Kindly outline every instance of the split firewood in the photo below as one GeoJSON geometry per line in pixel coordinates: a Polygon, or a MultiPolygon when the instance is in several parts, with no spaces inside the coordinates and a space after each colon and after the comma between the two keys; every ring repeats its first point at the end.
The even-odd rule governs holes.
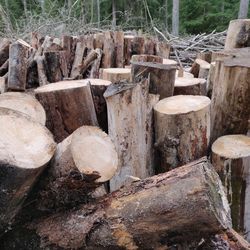
{"type": "Polygon", "coordinates": [[[231,215],[234,229],[237,231],[242,232],[248,236],[248,240],[250,237],[250,195],[250,137],[243,135],[227,135],[219,138],[213,143],[212,148],[212,163],[216,170],[219,174],[222,180],[223,186],[224,184],[226,194],[231,207],[231,215]]]}
{"type": "Polygon", "coordinates": [[[206,81],[205,79],[197,78],[191,78],[179,77],[175,79],[174,94],[175,95],[206,95],[206,81]]]}
{"type": "Polygon", "coordinates": [[[154,106],[155,130],[156,147],[157,151],[159,166],[158,172],[165,172],[199,158],[207,155],[207,151],[210,135],[210,99],[204,96],[179,95],[163,99],[154,106]]]}
{"type": "Polygon", "coordinates": [[[238,20],[233,20],[230,22],[225,43],[225,49],[227,50],[231,49],[236,48],[250,47],[250,34],[249,36],[250,28],[250,19],[236,19],[238,20]]]}
{"type": "Polygon", "coordinates": [[[124,64],[126,65],[130,65],[130,61],[132,56],[132,48],[133,40],[135,36],[127,35],[125,35],[124,38],[124,60],[125,60],[124,64]]]}
{"type": "Polygon", "coordinates": [[[6,92],[7,92],[7,82],[5,77],[0,77],[0,94],[2,94],[6,92]]]}
{"type": "Polygon", "coordinates": [[[0,68],[0,76],[4,76],[8,71],[9,65],[9,60],[8,58],[5,62],[5,64],[4,62],[0,68]]]}
{"type": "Polygon", "coordinates": [[[192,73],[193,74],[195,78],[207,78],[208,72],[209,72],[210,64],[207,62],[201,59],[196,59],[192,66],[191,71],[190,69],[190,73],[192,73]]]}
{"type": "Polygon", "coordinates": [[[0,160],[1,164],[0,179],[0,187],[1,191],[0,200],[0,234],[9,229],[15,217],[19,211],[29,191],[38,177],[52,157],[56,147],[51,134],[44,126],[34,121],[22,113],[12,110],[4,108],[0,108],[0,126],[1,130],[0,145],[0,160]]]}
{"type": "Polygon", "coordinates": [[[54,134],[56,142],[60,142],[72,133],[78,128],[84,125],[90,125],[97,126],[98,124],[94,105],[90,87],[89,83],[86,81],[79,81],[64,81],[43,86],[36,89],[35,92],[36,97],[40,102],[43,106],[45,110],[47,118],[46,125],[50,130],[54,134]]]}
{"type": "Polygon", "coordinates": [[[159,96],[149,94],[149,84],[147,80],[144,80],[137,84],[122,82],[109,86],[107,90],[104,94],[107,103],[108,111],[108,124],[109,134],[116,147],[120,161],[117,173],[110,181],[110,188],[112,191],[117,189],[123,185],[128,175],[143,178],[150,176],[154,173],[153,134],[152,122],[153,118],[153,114],[152,109],[159,99],[159,96]]]}
{"type": "Polygon", "coordinates": [[[103,54],[102,50],[97,48],[96,50],[95,48],[95,50],[97,54],[97,58],[96,58],[91,66],[90,72],[89,74],[89,78],[99,78],[99,74],[101,63],[102,58],[103,54]]]}
{"type": "Polygon", "coordinates": [[[0,66],[2,66],[6,61],[7,59],[8,61],[9,55],[9,50],[11,43],[11,41],[9,39],[3,38],[0,43],[0,66]]]}
{"type": "Polygon", "coordinates": [[[25,114],[31,118],[35,121],[43,125],[45,125],[46,119],[46,115],[44,109],[40,103],[34,97],[29,94],[22,93],[16,92],[6,92],[8,93],[1,94],[0,97],[0,107],[3,108],[7,108],[13,110],[18,111],[25,114]]]}
{"type": "Polygon", "coordinates": [[[156,45],[156,55],[160,56],[164,58],[169,58],[171,48],[170,44],[169,44],[165,42],[158,42],[156,45]]]}
{"type": "Polygon", "coordinates": [[[144,47],[145,38],[142,36],[135,36],[132,41],[132,55],[136,55],[145,54],[144,47]]]}
{"type": "Polygon", "coordinates": [[[115,67],[118,68],[123,68],[124,66],[124,33],[121,31],[117,31],[113,33],[115,48],[115,67]]]}
{"type": "Polygon", "coordinates": [[[24,91],[26,87],[27,71],[28,50],[29,48],[26,46],[20,43],[16,42],[16,43],[11,44],[9,54],[9,61],[8,82],[8,89],[11,90],[20,91],[24,91]]]}
{"type": "Polygon", "coordinates": [[[35,60],[37,65],[37,70],[38,76],[39,86],[43,86],[49,83],[46,73],[45,66],[45,57],[43,56],[37,56],[36,58],[35,56],[35,60]]]}
{"type": "Polygon", "coordinates": [[[133,183],[119,191],[113,193],[97,202],[84,205],[75,210],[57,214],[22,226],[6,235],[1,242],[1,248],[4,250],[16,248],[29,250],[38,249],[84,249],[88,250],[99,249],[162,249],[170,243],[188,242],[221,232],[231,227],[230,210],[221,183],[217,174],[206,161],[198,161],[164,174],[133,183]]]}
{"type": "Polygon", "coordinates": [[[103,69],[101,78],[105,80],[110,81],[113,83],[120,82],[118,81],[124,80],[131,81],[131,69],[125,68],[105,68],[107,69],[103,69]]]}
{"type": "Polygon", "coordinates": [[[103,53],[103,57],[101,67],[104,68],[110,68],[115,66],[115,46],[112,34],[113,33],[109,31],[105,31],[107,32],[104,32],[104,38],[103,53]]]}

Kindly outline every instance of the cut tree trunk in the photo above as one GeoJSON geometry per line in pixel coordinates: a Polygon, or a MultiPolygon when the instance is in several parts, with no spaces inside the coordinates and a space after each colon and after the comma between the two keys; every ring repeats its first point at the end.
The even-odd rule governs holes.
{"type": "Polygon", "coordinates": [[[0,66],[2,66],[6,61],[7,59],[8,61],[9,55],[9,50],[11,43],[11,41],[9,39],[3,38],[0,43],[0,66]]]}
{"type": "Polygon", "coordinates": [[[114,36],[115,50],[115,67],[118,68],[123,68],[124,66],[124,33],[121,31],[116,31],[118,32],[114,32],[114,36]]]}
{"type": "Polygon", "coordinates": [[[7,92],[7,82],[5,77],[0,77],[0,94],[2,94],[6,92],[7,92]]]}
{"type": "Polygon", "coordinates": [[[97,48],[96,50],[95,48],[96,54],[97,52],[97,57],[93,63],[90,70],[89,77],[90,78],[99,78],[99,74],[101,63],[102,56],[103,54],[102,50],[97,48]]]}
{"type": "Polygon", "coordinates": [[[162,57],[158,56],[145,54],[140,54],[142,55],[133,55],[131,59],[131,62],[150,62],[163,63],[164,59],[162,57]]]}
{"type": "Polygon", "coordinates": [[[210,68],[207,81],[207,95],[210,99],[212,97],[214,82],[215,78],[215,74],[216,62],[212,62],[210,65],[210,68]]]}
{"type": "Polygon", "coordinates": [[[167,59],[168,57],[169,59],[170,49],[171,51],[171,46],[165,42],[158,42],[156,45],[156,55],[160,56],[167,59]]]}
{"type": "Polygon", "coordinates": [[[168,97],[173,95],[176,70],[176,66],[174,65],[165,65],[160,63],[148,62],[134,62],[133,60],[132,65],[131,73],[132,75],[132,82],[136,82],[140,81],[140,79],[149,77],[150,83],[150,93],[155,94],[159,94],[161,99],[168,97]]]}
{"type": "Polygon", "coordinates": [[[132,47],[132,55],[136,55],[145,54],[144,47],[145,38],[141,36],[136,36],[133,38],[132,47]]]}
{"type": "Polygon", "coordinates": [[[145,38],[144,47],[144,53],[148,55],[155,55],[156,53],[156,40],[153,38],[151,37],[147,37],[149,38],[145,38]]]}
{"type": "Polygon", "coordinates": [[[109,31],[105,31],[107,32],[104,32],[104,38],[103,53],[103,57],[101,67],[104,68],[110,68],[115,66],[115,44],[113,38],[113,33],[109,31]]]}
{"type": "Polygon", "coordinates": [[[96,48],[103,50],[104,40],[104,34],[102,33],[96,33],[98,34],[94,34],[94,49],[98,49],[96,48]]]}
{"type": "Polygon", "coordinates": [[[205,79],[197,78],[191,78],[179,77],[175,79],[174,94],[175,95],[206,95],[206,81],[205,79]]]}
{"type": "Polygon", "coordinates": [[[163,58],[163,59],[162,63],[166,65],[176,65],[177,66],[178,65],[177,61],[169,59],[163,58]]]}
{"type": "Polygon", "coordinates": [[[250,193],[248,192],[250,189],[250,137],[243,135],[227,135],[219,138],[213,143],[212,148],[212,163],[216,170],[220,176],[225,189],[226,194],[231,207],[231,214],[234,230],[245,233],[249,236],[250,226],[250,193]]]}
{"type": "Polygon", "coordinates": [[[236,48],[250,47],[250,19],[239,19],[237,20],[233,20],[230,22],[225,43],[225,49],[228,50],[236,48]]]}
{"type": "Polygon", "coordinates": [[[118,82],[122,80],[126,80],[130,82],[131,80],[131,69],[125,68],[106,68],[108,69],[103,69],[101,78],[105,80],[110,81],[113,83],[114,83],[118,82]]]}
{"type": "Polygon", "coordinates": [[[37,65],[37,70],[38,74],[39,86],[43,86],[48,84],[49,83],[48,80],[46,73],[45,66],[45,61],[44,56],[38,56],[35,58],[37,65]]]}
{"type": "Polygon", "coordinates": [[[25,233],[22,238],[18,232],[14,231],[5,236],[1,244],[3,250],[10,249],[43,249],[53,247],[53,249],[84,249],[88,250],[101,249],[165,249],[168,245],[185,241],[199,240],[211,234],[219,233],[231,227],[230,210],[221,183],[217,174],[205,161],[199,161],[158,176],[152,177],[132,184],[110,195],[98,202],[83,206],[76,210],[58,214],[22,227],[25,233]]]}
{"type": "Polygon", "coordinates": [[[181,74],[179,70],[176,70],[176,78],[179,77],[177,78],[182,78],[182,77],[185,78],[189,78],[193,79],[194,77],[194,75],[188,72],[184,71],[181,73],[183,73],[182,76],[179,75],[181,74]]]}
{"type": "Polygon", "coordinates": [[[207,151],[209,140],[210,130],[210,99],[204,96],[184,96],[181,95],[177,96],[166,98],[157,103],[154,108],[155,116],[155,131],[156,143],[155,145],[157,150],[159,165],[159,172],[165,172],[199,158],[207,155],[207,151]]]}
{"type": "Polygon", "coordinates": [[[8,83],[8,89],[11,90],[20,91],[24,91],[26,87],[27,68],[28,52],[28,47],[21,44],[21,43],[15,42],[17,43],[13,43],[10,47],[9,56],[9,62],[8,83]]]}
{"type": "Polygon", "coordinates": [[[45,110],[47,118],[46,125],[51,131],[54,134],[56,142],[60,142],[72,133],[78,128],[84,125],[91,125],[95,126],[98,125],[95,109],[92,97],[91,92],[90,86],[87,81],[81,80],[83,81],[65,81],[51,84],[40,87],[35,90],[36,97],[40,102],[43,106],[45,110]]]}
{"type": "Polygon", "coordinates": [[[45,125],[46,119],[46,115],[44,109],[40,103],[32,96],[28,94],[16,92],[6,92],[8,93],[1,94],[0,97],[0,107],[2,108],[6,108],[21,112],[25,114],[31,118],[35,121],[43,125],[45,125]]]}
{"type": "Polygon", "coordinates": [[[129,35],[125,35],[124,38],[124,55],[125,65],[130,65],[130,61],[132,56],[132,48],[133,40],[135,36],[129,35]]]}
{"type": "Polygon", "coordinates": [[[207,62],[201,59],[196,59],[192,66],[191,71],[190,69],[190,73],[192,73],[193,74],[195,78],[207,78],[208,72],[209,72],[210,64],[207,62]]]}
{"type": "Polygon", "coordinates": [[[246,134],[248,130],[248,120],[250,116],[250,107],[249,103],[250,97],[250,65],[249,58],[238,58],[234,54],[232,57],[228,57],[216,61],[215,77],[214,82],[212,99],[211,106],[211,145],[218,137],[229,134],[246,134]]]}
{"type": "Polygon", "coordinates": [[[158,96],[149,94],[149,84],[147,80],[143,80],[140,84],[131,84],[122,83],[110,85],[104,95],[107,103],[108,111],[108,122],[109,134],[115,145],[120,160],[118,170],[115,176],[110,180],[110,187],[112,191],[117,189],[125,183],[130,176],[134,176],[140,178],[144,178],[150,176],[154,173],[154,169],[153,165],[154,161],[153,154],[153,136],[152,119],[153,111],[152,113],[153,106],[159,100],[158,96]]]}
{"type": "Polygon", "coordinates": [[[117,170],[118,162],[117,152],[115,151],[115,147],[108,135],[98,128],[93,126],[82,126],[76,130],[73,134],[57,145],[57,149],[48,172],[47,178],[44,182],[44,189],[40,190],[40,196],[38,206],[41,210],[61,210],[65,207],[74,207],[82,203],[86,200],[86,196],[104,183],[112,178],[117,170]]]}
{"type": "Polygon", "coordinates": [[[212,57],[212,52],[210,51],[206,51],[208,52],[199,52],[197,56],[197,59],[201,59],[209,63],[211,63],[212,57]]]}
{"type": "Polygon", "coordinates": [[[0,200],[0,234],[9,229],[15,217],[19,211],[29,191],[38,177],[52,157],[56,147],[51,134],[45,127],[29,118],[22,113],[12,110],[4,108],[0,108],[0,126],[1,132],[0,145],[0,187],[1,191],[0,200]]]}

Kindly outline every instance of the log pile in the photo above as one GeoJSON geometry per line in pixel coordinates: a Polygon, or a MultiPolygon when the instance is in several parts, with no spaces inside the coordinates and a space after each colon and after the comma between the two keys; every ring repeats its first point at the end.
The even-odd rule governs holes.
{"type": "MultiPolygon", "coordinates": [[[[198,52],[189,73],[184,70],[181,61],[169,60],[170,46],[165,42],[158,42],[155,38],[140,36],[129,36],[120,31],[109,31],[80,37],[64,36],[59,39],[33,33],[30,44],[20,40],[13,42],[3,38],[0,44],[0,92],[0,248],[4,250],[21,249],[30,250],[61,249],[126,249],[130,250],[143,249],[250,249],[250,213],[250,139],[247,133],[249,128],[250,108],[249,37],[237,35],[249,27],[249,19],[231,22],[226,41],[231,47],[220,51],[198,52]]],[[[194,50],[214,37],[214,44],[220,44],[219,34],[197,36],[185,48],[194,50]]],[[[178,55],[177,47],[172,47],[173,52],[178,55]]]]}

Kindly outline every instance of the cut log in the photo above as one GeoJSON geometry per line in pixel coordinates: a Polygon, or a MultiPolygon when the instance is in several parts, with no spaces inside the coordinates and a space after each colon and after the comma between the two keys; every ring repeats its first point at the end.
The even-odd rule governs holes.
{"type": "Polygon", "coordinates": [[[140,55],[133,55],[131,59],[131,62],[150,62],[163,63],[164,60],[167,60],[162,58],[163,57],[152,55],[142,54],[140,55]]]}
{"type": "Polygon", "coordinates": [[[250,47],[250,19],[240,19],[236,20],[233,20],[230,22],[225,43],[225,49],[227,50],[231,49],[236,48],[250,47]]]}
{"type": "Polygon", "coordinates": [[[3,38],[0,43],[0,66],[2,66],[6,61],[7,59],[8,61],[9,55],[9,50],[11,43],[11,41],[9,39],[3,38]]]}
{"type": "Polygon", "coordinates": [[[102,50],[97,48],[96,50],[95,48],[96,54],[97,52],[97,57],[93,63],[90,70],[89,77],[90,78],[99,78],[99,74],[101,62],[102,57],[103,53],[102,50]]]}
{"type": "Polygon", "coordinates": [[[145,80],[137,84],[128,84],[124,83],[114,84],[108,87],[108,88],[104,95],[107,103],[108,111],[108,122],[109,134],[115,145],[120,160],[118,170],[115,176],[110,180],[110,188],[112,191],[117,189],[124,184],[129,176],[133,176],[143,178],[150,176],[154,173],[153,141],[152,114],[153,105],[159,100],[158,96],[149,94],[149,84],[147,80],[145,80]]]}
{"type": "Polygon", "coordinates": [[[73,134],[57,145],[57,149],[48,172],[47,178],[44,182],[44,189],[40,191],[40,196],[38,206],[41,210],[52,210],[58,209],[62,210],[63,207],[74,207],[82,203],[86,200],[86,196],[97,188],[101,186],[103,182],[110,180],[114,175],[117,169],[118,163],[118,157],[114,145],[108,135],[98,128],[93,126],[82,126],[76,130],[73,134]]]}
{"type": "Polygon", "coordinates": [[[212,62],[210,65],[209,74],[208,73],[207,84],[207,95],[210,99],[212,96],[214,83],[215,77],[215,72],[216,62],[212,62]]]}
{"type": "Polygon", "coordinates": [[[27,68],[28,52],[28,47],[25,46],[17,42],[13,43],[10,47],[9,56],[9,62],[8,83],[8,89],[11,90],[20,91],[24,91],[26,87],[27,68]]]}
{"type": "Polygon", "coordinates": [[[7,92],[7,82],[5,77],[0,77],[0,94],[2,94],[6,92],[7,92]]]}
{"type": "Polygon", "coordinates": [[[191,78],[179,77],[175,79],[174,95],[206,95],[206,81],[205,79],[197,78],[191,78]]]}
{"type": "Polygon", "coordinates": [[[145,38],[142,36],[136,36],[133,38],[132,45],[132,55],[136,55],[145,54],[144,47],[145,38]]]}
{"type": "Polygon", "coordinates": [[[199,52],[197,56],[197,59],[201,59],[209,63],[211,63],[212,57],[212,52],[210,51],[206,51],[208,52],[199,52]]]}
{"type": "Polygon", "coordinates": [[[0,200],[0,234],[9,229],[15,217],[19,211],[30,189],[53,155],[56,147],[51,134],[45,127],[19,112],[4,108],[0,108],[0,128],[1,132],[0,143],[0,187],[1,191],[0,200]]]}
{"type": "Polygon", "coordinates": [[[229,134],[246,134],[248,130],[248,120],[250,116],[250,107],[249,103],[250,97],[250,65],[249,58],[238,58],[235,54],[231,57],[227,57],[216,61],[215,78],[214,82],[211,109],[211,145],[218,137],[229,134]]]}
{"type": "Polygon", "coordinates": [[[0,107],[2,108],[6,108],[21,112],[25,114],[31,118],[35,121],[43,125],[45,125],[46,119],[46,115],[44,109],[40,103],[32,96],[28,94],[16,92],[8,92],[1,95],[0,96],[0,107]]]}
{"type": "Polygon", "coordinates": [[[227,135],[219,138],[213,143],[212,148],[212,163],[216,170],[219,174],[222,180],[231,208],[231,215],[234,229],[243,233],[250,236],[250,192],[249,194],[250,186],[250,137],[243,135],[227,135]]]}
{"type": "Polygon", "coordinates": [[[168,65],[178,65],[178,63],[174,60],[163,58],[163,62],[161,63],[168,65]]]}
{"type": "Polygon", "coordinates": [[[113,83],[118,82],[122,80],[123,80],[131,81],[131,69],[123,68],[106,68],[108,69],[103,69],[101,78],[105,80],[110,81],[113,83]]]}
{"type": "Polygon", "coordinates": [[[104,41],[104,37],[103,33],[97,33],[95,34],[94,35],[94,49],[98,49],[96,48],[103,50],[104,41]]]}
{"type": "Polygon", "coordinates": [[[192,69],[191,67],[190,73],[192,73],[193,74],[195,78],[206,78],[204,77],[202,76],[206,76],[206,72],[210,71],[209,70],[210,65],[209,63],[205,61],[200,59],[196,59],[192,66],[192,69]]]}
{"type": "Polygon", "coordinates": [[[200,67],[198,77],[199,78],[207,79],[209,74],[210,66],[212,64],[204,64],[200,65],[200,67]]]}
{"type": "Polygon", "coordinates": [[[162,249],[170,244],[188,241],[199,240],[203,237],[220,232],[231,227],[229,207],[221,183],[217,174],[206,162],[196,162],[162,175],[152,177],[132,184],[96,203],[83,206],[77,210],[61,213],[33,223],[27,226],[23,225],[26,237],[21,237],[19,233],[14,231],[4,237],[1,245],[3,250],[12,249],[24,249],[29,250],[55,247],[63,249],[84,249],[88,250],[99,249],[162,249]]]}
{"type": "Polygon", "coordinates": [[[155,145],[157,150],[159,165],[158,172],[165,172],[199,158],[207,155],[207,149],[209,141],[210,130],[210,99],[204,96],[186,96],[181,95],[177,96],[166,98],[157,103],[154,108],[155,120],[155,133],[156,143],[155,145]]]}
{"type": "Polygon", "coordinates": [[[124,64],[126,65],[130,65],[130,61],[132,56],[132,48],[133,40],[135,36],[129,35],[125,35],[124,38],[124,60],[125,60],[124,64]]]}
{"type": "Polygon", "coordinates": [[[84,125],[91,125],[95,126],[98,125],[95,109],[92,97],[91,92],[90,86],[87,81],[64,81],[55,83],[43,86],[36,89],[35,92],[36,97],[44,107],[47,116],[46,125],[50,130],[54,134],[56,142],[60,142],[72,133],[78,128],[84,125]]]}
{"type": "Polygon", "coordinates": [[[146,37],[145,39],[144,46],[144,53],[148,55],[155,55],[156,53],[156,40],[154,38],[150,37],[146,37]]]}
{"type": "Polygon", "coordinates": [[[112,32],[108,31],[107,31],[105,32],[104,33],[104,38],[103,53],[103,57],[101,67],[104,68],[109,68],[114,67],[115,63],[115,46],[114,41],[112,36],[112,32]]]}
{"type": "Polygon", "coordinates": [[[37,65],[37,69],[39,84],[39,86],[43,86],[49,83],[48,80],[46,73],[45,66],[45,61],[44,56],[38,56],[35,58],[37,65]]]}
{"type": "Polygon", "coordinates": [[[121,31],[116,31],[118,32],[114,32],[114,36],[115,52],[115,67],[118,68],[123,68],[124,66],[124,33],[121,31]]]}
{"type": "Polygon", "coordinates": [[[161,56],[164,58],[169,58],[169,56],[171,48],[170,44],[169,44],[165,42],[158,42],[156,45],[156,55],[161,56]]]}
{"type": "Polygon", "coordinates": [[[132,70],[131,68],[132,80],[133,82],[137,82],[141,80],[139,79],[146,78],[150,77],[150,93],[154,94],[158,94],[160,95],[160,99],[162,99],[166,97],[172,96],[174,91],[174,86],[176,70],[176,66],[174,65],[166,65],[158,63],[150,62],[132,62],[132,70]]]}

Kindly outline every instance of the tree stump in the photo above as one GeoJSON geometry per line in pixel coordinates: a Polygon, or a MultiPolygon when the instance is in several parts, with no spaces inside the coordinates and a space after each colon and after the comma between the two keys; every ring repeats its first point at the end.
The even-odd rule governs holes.
{"type": "Polygon", "coordinates": [[[41,123],[39,124],[45,125],[46,120],[46,116],[45,111],[41,104],[32,96],[28,94],[16,92],[6,92],[8,93],[1,94],[0,97],[0,107],[6,108],[18,111],[25,114],[30,117],[35,121],[41,123]]]}
{"type": "Polygon", "coordinates": [[[231,214],[232,218],[233,226],[236,231],[242,232],[247,235],[249,241],[250,231],[250,162],[250,137],[243,135],[227,135],[219,138],[213,143],[212,148],[212,163],[222,180],[231,208],[231,214]]]}
{"type": "Polygon", "coordinates": [[[168,65],[176,65],[177,67],[178,63],[174,60],[168,59],[167,58],[163,58],[163,59],[162,63],[168,65]]]}
{"type": "Polygon", "coordinates": [[[169,56],[171,48],[170,44],[169,44],[165,42],[159,42],[157,43],[156,44],[156,55],[161,56],[164,58],[169,58],[169,56]]]}
{"type": "Polygon", "coordinates": [[[87,81],[79,81],[64,81],[43,86],[36,89],[35,92],[36,97],[44,107],[47,116],[46,125],[51,131],[55,137],[56,142],[60,142],[72,133],[78,128],[84,125],[91,125],[95,126],[98,125],[95,109],[91,92],[90,86],[87,81]]]}
{"type": "Polygon", "coordinates": [[[155,55],[156,53],[156,40],[152,37],[147,37],[145,38],[144,47],[144,53],[150,55],[155,55]]]}
{"type": "Polygon", "coordinates": [[[56,147],[51,134],[44,126],[34,121],[20,112],[4,108],[0,108],[0,127],[1,131],[0,144],[0,188],[1,192],[0,199],[0,230],[1,234],[9,228],[20,209],[29,191],[38,177],[52,157],[56,147]]]}
{"type": "Polygon", "coordinates": [[[210,64],[207,62],[201,59],[196,59],[191,68],[190,73],[192,73],[193,74],[195,78],[207,78],[208,72],[209,72],[210,64]]]}
{"type": "Polygon", "coordinates": [[[125,68],[106,68],[108,69],[103,69],[102,76],[101,78],[105,80],[110,81],[113,83],[118,82],[122,80],[132,81],[131,80],[131,69],[125,68]]]}
{"type": "Polygon", "coordinates": [[[145,54],[144,47],[145,38],[142,36],[135,36],[132,41],[132,55],[136,55],[145,54]]]}
{"type": "Polygon", "coordinates": [[[124,60],[125,60],[124,64],[126,65],[130,65],[130,61],[132,56],[132,48],[133,40],[135,36],[131,35],[125,35],[124,38],[124,60]]]}
{"type": "Polygon", "coordinates": [[[225,49],[228,50],[235,48],[237,48],[250,47],[250,19],[236,19],[238,20],[234,20],[230,21],[229,27],[227,33],[227,35],[225,43],[225,49]]]}
{"type": "Polygon", "coordinates": [[[208,51],[204,52],[199,52],[197,56],[198,59],[201,59],[209,63],[211,63],[212,57],[212,52],[211,51],[208,51]]]}
{"type": "Polygon", "coordinates": [[[133,176],[143,178],[150,176],[154,173],[154,169],[153,165],[154,161],[153,154],[153,136],[152,119],[153,111],[152,113],[153,106],[159,99],[159,97],[155,95],[150,95],[148,91],[149,85],[148,81],[144,80],[143,82],[136,84],[128,84],[124,83],[114,84],[108,87],[108,88],[104,95],[107,103],[108,113],[108,121],[109,135],[115,144],[119,159],[120,160],[118,170],[115,176],[110,180],[110,187],[112,191],[117,189],[123,185],[130,176],[133,176]]]}
{"type": "Polygon", "coordinates": [[[5,77],[0,77],[0,94],[2,94],[6,92],[7,92],[7,82],[5,77]]]}
{"type": "Polygon", "coordinates": [[[191,78],[179,77],[175,79],[174,95],[206,95],[206,81],[205,79],[197,78],[191,78]]]}
{"type": "Polygon", "coordinates": [[[186,96],[180,95],[163,99],[156,104],[154,108],[156,147],[159,159],[159,172],[165,172],[206,155],[207,155],[207,150],[210,132],[210,99],[204,96],[186,96]]]}

